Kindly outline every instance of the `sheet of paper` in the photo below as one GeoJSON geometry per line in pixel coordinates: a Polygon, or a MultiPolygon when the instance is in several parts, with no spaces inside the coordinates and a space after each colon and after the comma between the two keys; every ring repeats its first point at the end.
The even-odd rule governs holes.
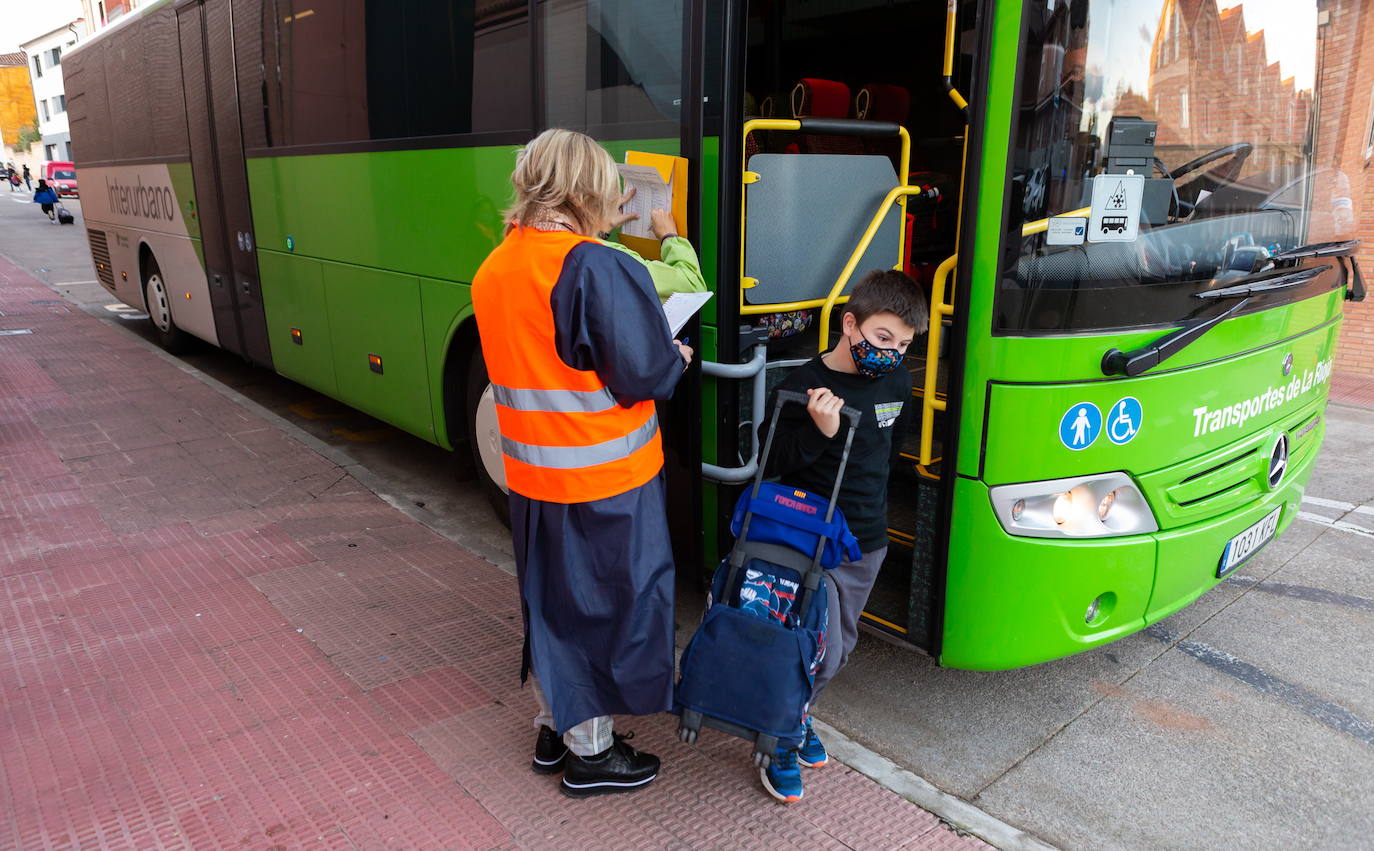
{"type": "Polygon", "coordinates": [[[651,209],[672,210],[672,198],[670,189],[653,166],[617,164],[626,192],[633,186],[637,194],[622,208],[624,213],[635,213],[640,217],[622,226],[622,233],[643,238],[653,238],[651,227],[651,209]]]}
{"type": "Polygon", "coordinates": [[[672,337],[677,338],[681,330],[696,313],[709,301],[713,294],[709,292],[699,293],[675,293],[662,305],[671,330],[672,337]]]}

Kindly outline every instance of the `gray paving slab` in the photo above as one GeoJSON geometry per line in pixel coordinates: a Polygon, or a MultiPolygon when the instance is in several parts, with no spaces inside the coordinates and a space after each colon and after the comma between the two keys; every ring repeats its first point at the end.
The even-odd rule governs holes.
{"type": "Polygon", "coordinates": [[[1333,404],[1328,406],[1326,414],[1326,434],[1323,448],[1308,486],[1308,494],[1317,496],[1343,500],[1359,504],[1374,501],[1374,413],[1367,409],[1344,405],[1333,404]]]}
{"type": "Polygon", "coordinates": [[[1297,685],[1316,696],[1345,708],[1364,719],[1374,721],[1374,630],[1374,596],[1341,602],[1341,597],[1332,594],[1327,602],[1264,591],[1264,583],[1250,589],[1225,611],[1225,616],[1201,625],[1190,637],[1224,650],[1259,667],[1268,674],[1297,685]]]}
{"type": "Polygon", "coordinates": [[[1374,538],[1336,529],[1323,529],[1322,533],[1296,558],[1287,563],[1270,577],[1276,581],[1317,587],[1337,592],[1374,598],[1374,538]]]}
{"type": "Polygon", "coordinates": [[[1369,848],[1374,827],[1374,748],[1321,725],[1283,704],[1257,698],[1254,689],[1173,649],[985,790],[974,802],[1011,823],[1034,826],[1040,836],[1065,848],[1122,849],[1246,848],[1250,849],[1369,848]]]}

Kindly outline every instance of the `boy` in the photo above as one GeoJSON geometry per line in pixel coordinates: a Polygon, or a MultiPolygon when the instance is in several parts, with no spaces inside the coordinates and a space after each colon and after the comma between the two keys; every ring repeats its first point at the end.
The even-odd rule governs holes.
{"type": "MultiPolygon", "coordinates": [[[[815,679],[809,707],[813,707],[824,687],[843,666],[857,641],[857,624],[887,550],[887,490],[889,471],[909,418],[912,376],[903,366],[904,354],[914,338],[928,329],[928,310],[919,286],[899,270],[873,270],[855,286],[842,318],[842,338],[834,348],[792,371],[780,387],[806,393],[810,399],[804,411],[795,405],[782,408],[767,473],[788,484],[829,496],[838,469],[847,429],[839,412],[846,404],[862,412],[838,502],[863,552],[859,561],[844,563],[829,573],[829,644],[815,679]]],[[[829,758],[807,715],[804,740],[799,750],[779,750],[760,775],[766,791],[782,802],[799,801],[803,793],[800,765],[823,767],[829,758]]]]}

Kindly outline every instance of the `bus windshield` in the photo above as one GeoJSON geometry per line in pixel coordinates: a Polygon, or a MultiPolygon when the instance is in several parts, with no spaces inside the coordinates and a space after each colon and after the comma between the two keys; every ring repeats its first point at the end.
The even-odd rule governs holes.
{"type": "MultiPolygon", "coordinates": [[[[1343,77],[1341,53],[1357,21],[1319,16],[1317,0],[1276,3],[1228,0],[1034,0],[1025,5],[1028,23],[1013,149],[1013,181],[1007,239],[997,294],[996,331],[1009,334],[1099,330],[1175,324],[1215,309],[1197,293],[1232,285],[1246,276],[1298,262],[1272,258],[1297,247],[1354,238],[1358,216],[1340,156],[1345,147],[1371,145],[1366,95],[1359,99],[1343,77]]],[[[1256,299],[1253,310],[1326,292],[1337,278],[1334,272],[1313,278],[1312,284],[1256,299]]]]}

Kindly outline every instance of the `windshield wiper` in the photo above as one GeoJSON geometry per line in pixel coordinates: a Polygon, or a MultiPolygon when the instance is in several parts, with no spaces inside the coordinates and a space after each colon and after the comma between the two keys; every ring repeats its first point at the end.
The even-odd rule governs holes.
{"type": "Polygon", "coordinates": [[[1252,297],[1270,292],[1299,286],[1308,283],[1322,273],[1333,268],[1330,263],[1301,269],[1253,274],[1234,285],[1193,294],[1198,298],[1212,300],[1240,298],[1238,302],[1223,312],[1180,328],[1137,350],[1126,352],[1114,348],[1107,351],[1102,358],[1101,368],[1104,375],[1120,375],[1134,377],[1163,362],[1193,343],[1214,327],[1237,313],[1247,305],[1252,297]]]}
{"type": "Polygon", "coordinates": [[[1322,242],[1296,247],[1274,255],[1270,259],[1277,261],[1281,260],[1302,259],[1316,257],[1349,256],[1355,253],[1361,243],[1359,239],[1322,242]]]}
{"type": "Polygon", "coordinates": [[[1239,296],[1255,295],[1276,290],[1292,288],[1309,282],[1320,274],[1333,268],[1330,263],[1293,270],[1287,270],[1276,273],[1269,272],[1253,274],[1240,279],[1240,283],[1222,288],[1196,293],[1195,297],[1205,299],[1218,299],[1239,296]]]}
{"type": "Polygon", "coordinates": [[[1127,353],[1115,348],[1107,350],[1102,359],[1101,368],[1104,375],[1120,375],[1135,377],[1173,356],[1201,337],[1211,329],[1244,308],[1251,298],[1247,295],[1234,305],[1221,313],[1176,330],[1139,349],[1127,353]]]}

